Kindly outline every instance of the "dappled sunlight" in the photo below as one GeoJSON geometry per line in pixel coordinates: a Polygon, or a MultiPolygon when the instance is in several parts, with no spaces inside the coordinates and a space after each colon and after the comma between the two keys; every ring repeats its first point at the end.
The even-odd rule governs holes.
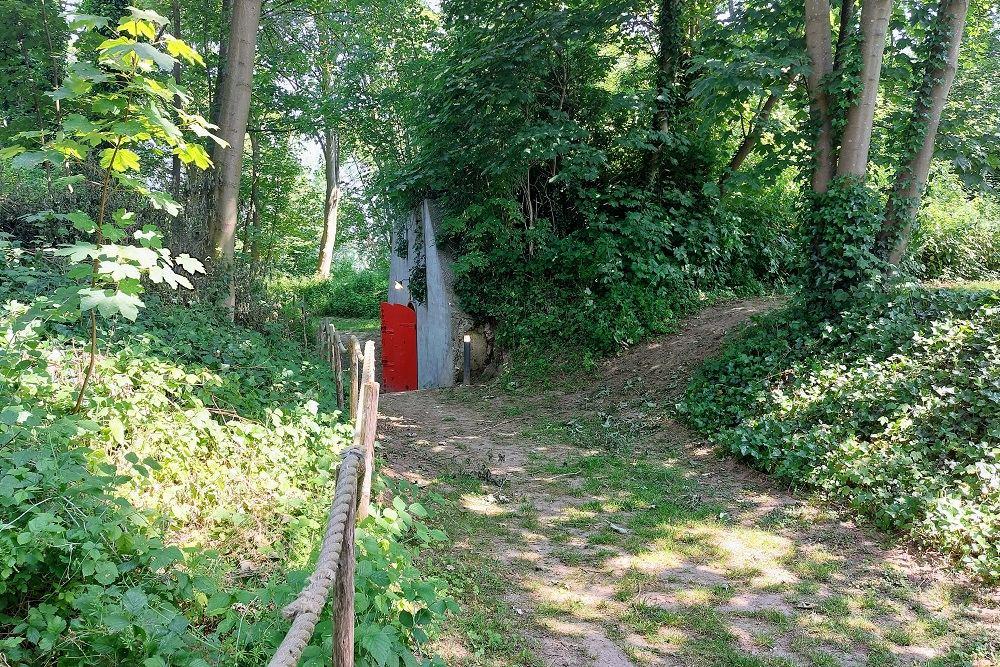
{"type": "Polygon", "coordinates": [[[465,494],[461,496],[460,503],[463,508],[471,512],[492,516],[506,515],[510,513],[509,509],[499,504],[496,499],[492,494],[488,495],[465,494]]]}

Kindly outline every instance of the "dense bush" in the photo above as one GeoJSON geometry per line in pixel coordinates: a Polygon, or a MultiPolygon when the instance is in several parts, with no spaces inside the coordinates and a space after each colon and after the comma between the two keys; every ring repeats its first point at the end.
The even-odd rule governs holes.
{"type": "MultiPolygon", "coordinates": [[[[208,309],[175,307],[150,298],[144,319],[103,330],[97,371],[81,414],[71,412],[83,365],[81,332],[75,323],[27,321],[20,317],[35,294],[46,293],[65,280],[52,267],[0,240],[0,419],[0,662],[18,665],[196,665],[257,664],[266,661],[287,628],[278,610],[298,592],[326,521],[338,452],[349,442],[349,429],[334,408],[334,381],[326,366],[281,338],[238,328],[208,309]]],[[[412,500],[413,488],[396,488],[392,507],[378,507],[359,529],[357,651],[363,665],[385,665],[403,659],[414,665],[413,651],[453,605],[439,580],[423,577],[414,564],[421,549],[445,537],[421,523],[427,511],[412,500]]],[[[331,622],[324,618],[310,649],[311,664],[321,664],[330,652],[331,622]]]]}
{"type": "Polygon", "coordinates": [[[950,553],[967,568],[987,578],[1000,578],[1000,295],[993,291],[933,290],[911,287],[861,300],[834,319],[817,323],[798,304],[762,317],[696,374],[682,407],[692,423],[721,445],[795,485],[814,487],[876,521],[882,527],[905,531],[920,541],[950,553]]]}
{"type": "Polygon", "coordinates": [[[925,278],[945,279],[1000,280],[1000,203],[982,195],[971,197],[963,188],[960,180],[953,173],[939,173],[931,180],[920,211],[913,241],[913,254],[918,275],[925,278]]]}
{"type": "MultiPolygon", "coordinates": [[[[753,216],[718,209],[717,166],[726,158],[694,108],[677,102],[669,133],[651,131],[656,101],[650,86],[652,64],[621,24],[619,8],[583,2],[498,3],[479,0],[453,0],[443,5],[443,36],[420,81],[413,158],[387,179],[405,209],[430,196],[443,208],[441,235],[454,257],[456,291],[466,313],[495,325],[501,346],[571,344],[603,354],[667,329],[705,292],[753,290],[772,280],[783,247],[756,233],[753,216]]],[[[419,270],[410,282],[419,285],[419,270]]]]}
{"type": "Polygon", "coordinates": [[[387,298],[388,286],[388,266],[381,266],[359,270],[348,264],[338,264],[333,267],[330,278],[324,279],[313,277],[282,277],[271,282],[266,289],[269,299],[297,308],[299,303],[304,303],[309,314],[324,317],[328,316],[351,318],[379,318],[379,304],[387,298]]]}

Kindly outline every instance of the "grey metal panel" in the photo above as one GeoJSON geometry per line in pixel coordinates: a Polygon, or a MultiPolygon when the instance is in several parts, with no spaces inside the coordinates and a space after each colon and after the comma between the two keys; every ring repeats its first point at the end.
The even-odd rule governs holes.
{"type": "Polygon", "coordinates": [[[452,386],[454,378],[450,294],[445,281],[445,276],[437,246],[435,230],[428,201],[424,199],[419,212],[423,226],[424,248],[424,260],[426,268],[426,303],[418,305],[417,314],[418,380],[420,388],[452,386]]]}
{"type": "Polygon", "coordinates": [[[389,280],[387,299],[388,303],[406,305],[410,299],[408,286],[412,263],[414,259],[412,249],[414,243],[415,219],[412,211],[407,218],[406,224],[401,226],[394,225],[391,234],[391,246],[389,280]],[[406,245],[409,250],[407,257],[402,257],[396,252],[399,245],[398,234],[401,231],[406,234],[406,245]],[[402,285],[402,289],[395,289],[395,285],[398,281],[402,285]]]}
{"type": "Polygon", "coordinates": [[[429,388],[453,386],[455,377],[450,268],[444,265],[448,260],[437,249],[434,214],[436,209],[425,199],[417,209],[409,213],[403,226],[393,229],[387,302],[405,305],[411,302],[410,278],[416,264],[421,258],[426,268],[426,303],[412,301],[417,315],[417,338],[418,384],[420,388],[429,388]],[[396,235],[401,232],[406,234],[407,257],[401,257],[397,252],[400,242],[396,235]],[[423,237],[422,247],[418,249],[418,224],[423,237]],[[402,285],[402,289],[394,288],[397,281],[402,285]]]}

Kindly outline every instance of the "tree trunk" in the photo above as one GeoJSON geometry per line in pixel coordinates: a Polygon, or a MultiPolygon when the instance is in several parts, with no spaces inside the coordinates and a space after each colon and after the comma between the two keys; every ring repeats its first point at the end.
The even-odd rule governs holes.
{"type": "Polygon", "coordinates": [[[247,245],[250,249],[250,273],[252,277],[258,275],[260,250],[260,220],[259,197],[260,163],[261,154],[259,137],[257,132],[250,132],[249,136],[251,145],[251,158],[252,162],[250,194],[246,226],[247,245]]]}
{"type": "Polygon", "coordinates": [[[810,63],[810,72],[807,78],[807,86],[812,120],[816,126],[814,166],[811,182],[813,191],[818,194],[826,193],[833,174],[833,132],[829,100],[825,88],[825,80],[832,69],[832,40],[830,24],[830,7],[829,0],[805,0],[806,40],[806,48],[810,63]]]}
{"type": "Polygon", "coordinates": [[[970,0],[940,0],[937,29],[928,39],[935,40],[925,62],[923,80],[917,94],[910,125],[917,136],[922,135],[921,141],[905,165],[896,174],[878,239],[878,246],[892,265],[898,265],[904,255],[912,229],[912,225],[926,184],[940,119],[956,74],[961,43],[970,0]]]}
{"type": "MultiPolygon", "coordinates": [[[[664,133],[668,132],[673,108],[676,100],[675,86],[677,65],[679,61],[682,38],[680,27],[679,4],[682,0],[660,0],[658,23],[658,49],[654,86],[656,96],[652,121],[652,131],[664,133]]],[[[648,182],[651,186],[658,180],[662,147],[661,141],[656,149],[648,155],[644,167],[648,182]]]]}
{"type": "Polygon", "coordinates": [[[214,222],[211,241],[211,253],[216,272],[227,273],[230,286],[223,303],[233,314],[235,306],[235,284],[232,279],[232,268],[235,252],[235,235],[238,219],[238,198],[245,138],[251,95],[251,88],[257,37],[262,0],[236,0],[233,7],[228,53],[219,98],[219,136],[230,145],[227,149],[218,151],[214,197],[214,222]]]}
{"type": "Polygon", "coordinates": [[[319,277],[328,278],[330,275],[336,238],[340,200],[341,196],[340,183],[340,143],[338,134],[330,129],[326,129],[323,134],[322,141],[324,160],[326,187],[326,193],[324,205],[324,223],[320,246],[317,273],[319,277]]]}
{"type": "Polygon", "coordinates": [[[676,65],[679,58],[681,37],[679,29],[678,0],[661,0],[659,22],[659,52],[657,56],[656,85],[656,100],[653,129],[662,132],[667,132],[669,128],[670,114],[674,97],[674,83],[676,72],[676,65]]]}
{"type": "MultiPolygon", "coordinates": [[[[179,156],[174,155],[172,159],[171,178],[171,193],[175,200],[181,201],[181,161],[179,156]]],[[[172,0],[171,6],[172,20],[172,29],[176,38],[181,39],[181,13],[179,0],[172,0]]],[[[173,69],[173,76],[175,83],[179,85],[181,80],[181,68],[179,57],[175,62],[173,69]]],[[[180,96],[174,95],[173,104],[176,109],[180,109],[182,105],[180,96]]]]}
{"type": "Polygon", "coordinates": [[[744,161],[752,152],[759,140],[774,108],[780,98],[780,93],[772,93],[765,101],[756,115],[750,130],[731,159],[719,183],[720,191],[728,180],[741,166],[744,161]]]}
{"type": "Polygon", "coordinates": [[[875,113],[880,81],[882,63],[888,25],[892,9],[892,0],[865,0],[861,14],[862,90],[860,96],[848,110],[846,124],[840,149],[837,170],[838,176],[850,176],[863,180],[866,175],[875,113]]]}
{"type": "Polygon", "coordinates": [[[846,53],[846,46],[852,25],[855,7],[855,0],[842,0],[840,11],[838,35],[833,63],[833,71],[836,72],[840,70],[843,64],[843,60],[846,53]]]}

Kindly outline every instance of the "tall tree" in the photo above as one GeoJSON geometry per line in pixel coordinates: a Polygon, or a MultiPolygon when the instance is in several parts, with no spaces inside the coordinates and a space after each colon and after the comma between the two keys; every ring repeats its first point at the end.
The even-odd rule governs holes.
{"type": "Polygon", "coordinates": [[[892,265],[899,265],[907,246],[914,218],[927,181],[940,119],[956,74],[963,32],[970,0],[940,0],[935,28],[927,37],[929,43],[921,86],[917,93],[910,125],[912,130],[911,153],[903,166],[897,171],[888,201],[882,226],[878,239],[878,246],[892,265]]]}
{"type": "MultiPolygon", "coordinates": [[[[892,10],[892,0],[864,0],[861,15],[861,45],[862,61],[861,78],[862,88],[859,96],[853,100],[847,114],[847,121],[841,141],[837,166],[838,177],[848,175],[861,179],[866,177],[876,108],[881,79],[882,64],[889,21],[892,10]]],[[[827,20],[827,33],[829,33],[829,20],[827,20]]]]}
{"type": "Polygon", "coordinates": [[[337,231],[339,210],[341,197],[340,176],[340,137],[333,129],[328,128],[323,131],[320,141],[324,159],[325,191],[323,228],[320,244],[317,271],[317,275],[325,278],[330,276],[337,231]]]}
{"type": "Polygon", "coordinates": [[[833,128],[829,97],[825,86],[827,79],[832,71],[832,42],[830,24],[830,7],[829,0],[805,0],[805,27],[806,49],[810,64],[807,83],[812,121],[816,127],[816,133],[814,141],[814,162],[811,180],[812,190],[817,193],[824,193],[828,189],[834,170],[833,128]]]}
{"type": "Polygon", "coordinates": [[[229,146],[216,152],[216,177],[214,191],[214,217],[211,236],[211,254],[215,274],[225,274],[229,283],[223,302],[233,315],[235,310],[235,285],[232,274],[235,251],[235,238],[238,221],[238,197],[251,93],[251,88],[262,0],[234,0],[227,54],[219,94],[219,135],[229,146]]]}

